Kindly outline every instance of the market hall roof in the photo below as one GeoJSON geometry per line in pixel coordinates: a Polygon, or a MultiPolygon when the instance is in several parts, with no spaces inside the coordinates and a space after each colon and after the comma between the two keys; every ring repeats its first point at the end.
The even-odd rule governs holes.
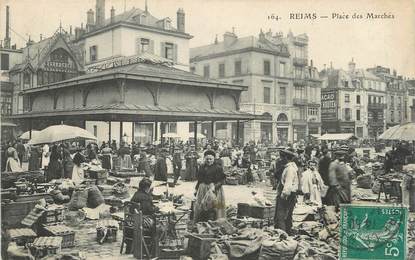
{"type": "Polygon", "coordinates": [[[35,71],[40,67],[51,52],[55,49],[62,47],[71,55],[73,60],[77,65],[79,69],[82,69],[82,66],[79,61],[82,51],[80,48],[72,44],[70,40],[70,35],[60,27],[52,36],[44,39],[38,42],[34,42],[29,39],[28,45],[22,49],[23,62],[14,66],[10,71],[19,71],[23,70],[28,67],[35,71]]]}
{"type": "Polygon", "coordinates": [[[56,109],[51,111],[38,111],[26,112],[23,114],[15,114],[10,118],[19,119],[28,119],[26,118],[38,119],[44,117],[55,117],[63,120],[66,116],[71,118],[78,117],[84,120],[111,120],[133,121],[138,120],[143,122],[166,121],[186,121],[199,120],[197,121],[212,120],[218,121],[225,120],[240,120],[263,119],[267,117],[253,115],[245,112],[225,109],[208,109],[182,106],[178,107],[164,106],[128,104],[114,103],[116,104],[93,106],[87,107],[73,108],[65,110],[56,109]]]}
{"type": "Polygon", "coordinates": [[[98,63],[93,67],[89,67],[89,70],[97,71],[66,80],[34,88],[22,90],[23,93],[30,93],[46,91],[53,89],[57,89],[66,87],[92,83],[105,80],[120,79],[127,79],[149,81],[156,82],[173,83],[183,85],[198,86],[214,88],[230,89],[243,91],[247,90],[247,86],[222,82],[215,80],[202,77],[202,76],[178,69],[168,64],[168,60],[162,58],[148,53],[144,53],[128,57],[121,57],[109,60],[103,63],[98,63]]]}

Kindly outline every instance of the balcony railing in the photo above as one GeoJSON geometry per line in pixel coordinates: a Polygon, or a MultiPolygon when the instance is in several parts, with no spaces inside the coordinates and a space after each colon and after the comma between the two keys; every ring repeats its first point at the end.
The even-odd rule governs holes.
{"type": "Polygon", "coordinates": [[[319,103],[308,101],[307,104],[309,107],[319,107],[322,105],[319,103]]]}
{"type": "Polygon", "coordinates": [[[294,78],[293,83],[295,86],[306,86],[306,84],[307,84],[305,79],[299,78],[294,78]]]}
{"type": "Polygon", "coordinates": [[[293,59],[293,64],[296,66],[306,66],[308,62],[307,63],[307,59],[303,58],[299,58],[295,57],[293,59]]]}
{"type": "Polygon", "coordinates": [[[368,105],[368,109],[376,109],[381,110],[386,108],[386,104],[380,103],[369,103],[368,105]]]}
{"type": "Polygon", "coordinates": [[[301,98],[294,98],[293,101],[293,105],[300,105],[302,106],[307,105],[307,99],[301,98]]]}

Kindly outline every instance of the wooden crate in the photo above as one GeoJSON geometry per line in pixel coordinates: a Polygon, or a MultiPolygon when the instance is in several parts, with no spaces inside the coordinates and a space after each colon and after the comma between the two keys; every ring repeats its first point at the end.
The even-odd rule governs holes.
{"type": "Polygon", "coordinates": [[[26,228],[20,228],[18,229],[11,229],[7,231],[10,241],[15,242],[19,246],[23,246],[27,244],[25,243],[32,243],[35,239],[37,236],[37,235],[32,229],[26,228]]]}
{"type": "Polygon", "coordinates": [[[264,207],[260,206],[251,206],[250,215],[253,218],[263,219],[267,219],[274,218],[275,208],[274,206],[266,206],[264,207]]]}
{"type": "Polygon", "coordinates": [[[6,228],[24,227],[21,225],[21,221],[30,213],[37,203],[36,201],[26,201],[24,202],[18,202],[2,203],[1,206],[1,215],[4,222],[6,222],[6,228]]]}
{"type": "Polygon", "coordinates": [[[105,169],[98,171],[88,171],[88,174],[89,178],[94,179],[98,179],[107,178],[108,176],[108,171],[105,169]]]}
{"type": "Polygon", "coordinates": [[[237,206],[237,217],[239,218],[246,217],[250,217],[251,215],[251,206],[249,204],[245,203],[238,203],[237,206]]]}
{"type": "Polygon", "coordinates": [[[98,221],[96,229],[97,231],[97,239],[96,237],[97,242],[101,243],[108,242],[116,242],[117,238],[117,234],[118,228],[119,225],[117,221],[109,219],[105,219],[98,221]],[[105,229],[107,229],[106,233],[105,229]]]}
{"type": "Polygon", "coordinates": [[[68,227],[68,226],[60,224],[46,224],[48,225],[43,225],[43,231],[45,235],[50,236],[57,236],[62,237],[62,242],[61,247],[64,248],[74,247],[75,245],[75,233],[72,228],[68,227]]]}
{"type": "Polygon", "coordinates": [[[226,184],[231,185],[238,185],[239,183],[239,178],[233,177],[227,177],[226,180],[226,184]]]}
{"type": "Polygon", "coordinates": [[[189,234],[187,235],[188,239],[188,243],[187,254],[196,259],[204,260],[209,258],[211,247],[211,244],[217,240],[213,235],[190,234],[189,234]]]}
{"type": "Polygon", "coordinates": [[[57,207],[55,208],[51,208],[46,210],[42,216],[40,220],[40,223],[44,224],[64,222],[64,211],[68,208],[64,207],[57,207]]]}
{"type": "Polygon", "coordinates": [[[96,185],[105,185],[107,181],[107,179],[105,176],[104,178],[100,178],[96,179],[96,185]]]}
{"type": "Polygon", "coordinates": [[[43,257],[57,254],[61,252],[62,237],[39,237],[35,239],[33,243],[27,245],[32,255],[37,259],[43,258],[43,257]]]}

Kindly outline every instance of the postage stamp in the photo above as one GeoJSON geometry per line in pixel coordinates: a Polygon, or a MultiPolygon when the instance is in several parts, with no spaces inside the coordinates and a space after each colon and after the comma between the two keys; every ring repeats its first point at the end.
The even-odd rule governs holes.
{"type": "Polygon", "coordinates": [[[358,260],[366,259],[389,260],[406,260],[406,254],[407,226],[408,209],[404,207],[371,205],[341,205],[340,241],[339,260],[358,260]]]}

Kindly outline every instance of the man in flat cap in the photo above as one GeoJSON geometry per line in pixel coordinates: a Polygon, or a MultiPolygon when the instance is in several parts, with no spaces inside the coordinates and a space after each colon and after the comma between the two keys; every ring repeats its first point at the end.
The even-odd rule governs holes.
{"type": "Polygon", "coordinates": [[[182,168],[182,151],[181,149],[177,144],[174,148],[173,157],[173,165],[174,179],[174,183],[176,184],[179,177],[180,177],[180,173],[182,168]]]}
{"type": "Polygon", "coordinates": [[[285,158],[287,162],[283,171],[280,182],[277,189],[277,195],[275,215],[275,228],[281,229],[285,231],[291,235],[292,221],[293,223],[292,216],[295,205],[297,201],[296,195],[299,187],[298,172],[297,174],[298,169],[294,161],[295,156],[297,155],[293,152],[285,149],[280,151],[281,157],[285,158]]]}

